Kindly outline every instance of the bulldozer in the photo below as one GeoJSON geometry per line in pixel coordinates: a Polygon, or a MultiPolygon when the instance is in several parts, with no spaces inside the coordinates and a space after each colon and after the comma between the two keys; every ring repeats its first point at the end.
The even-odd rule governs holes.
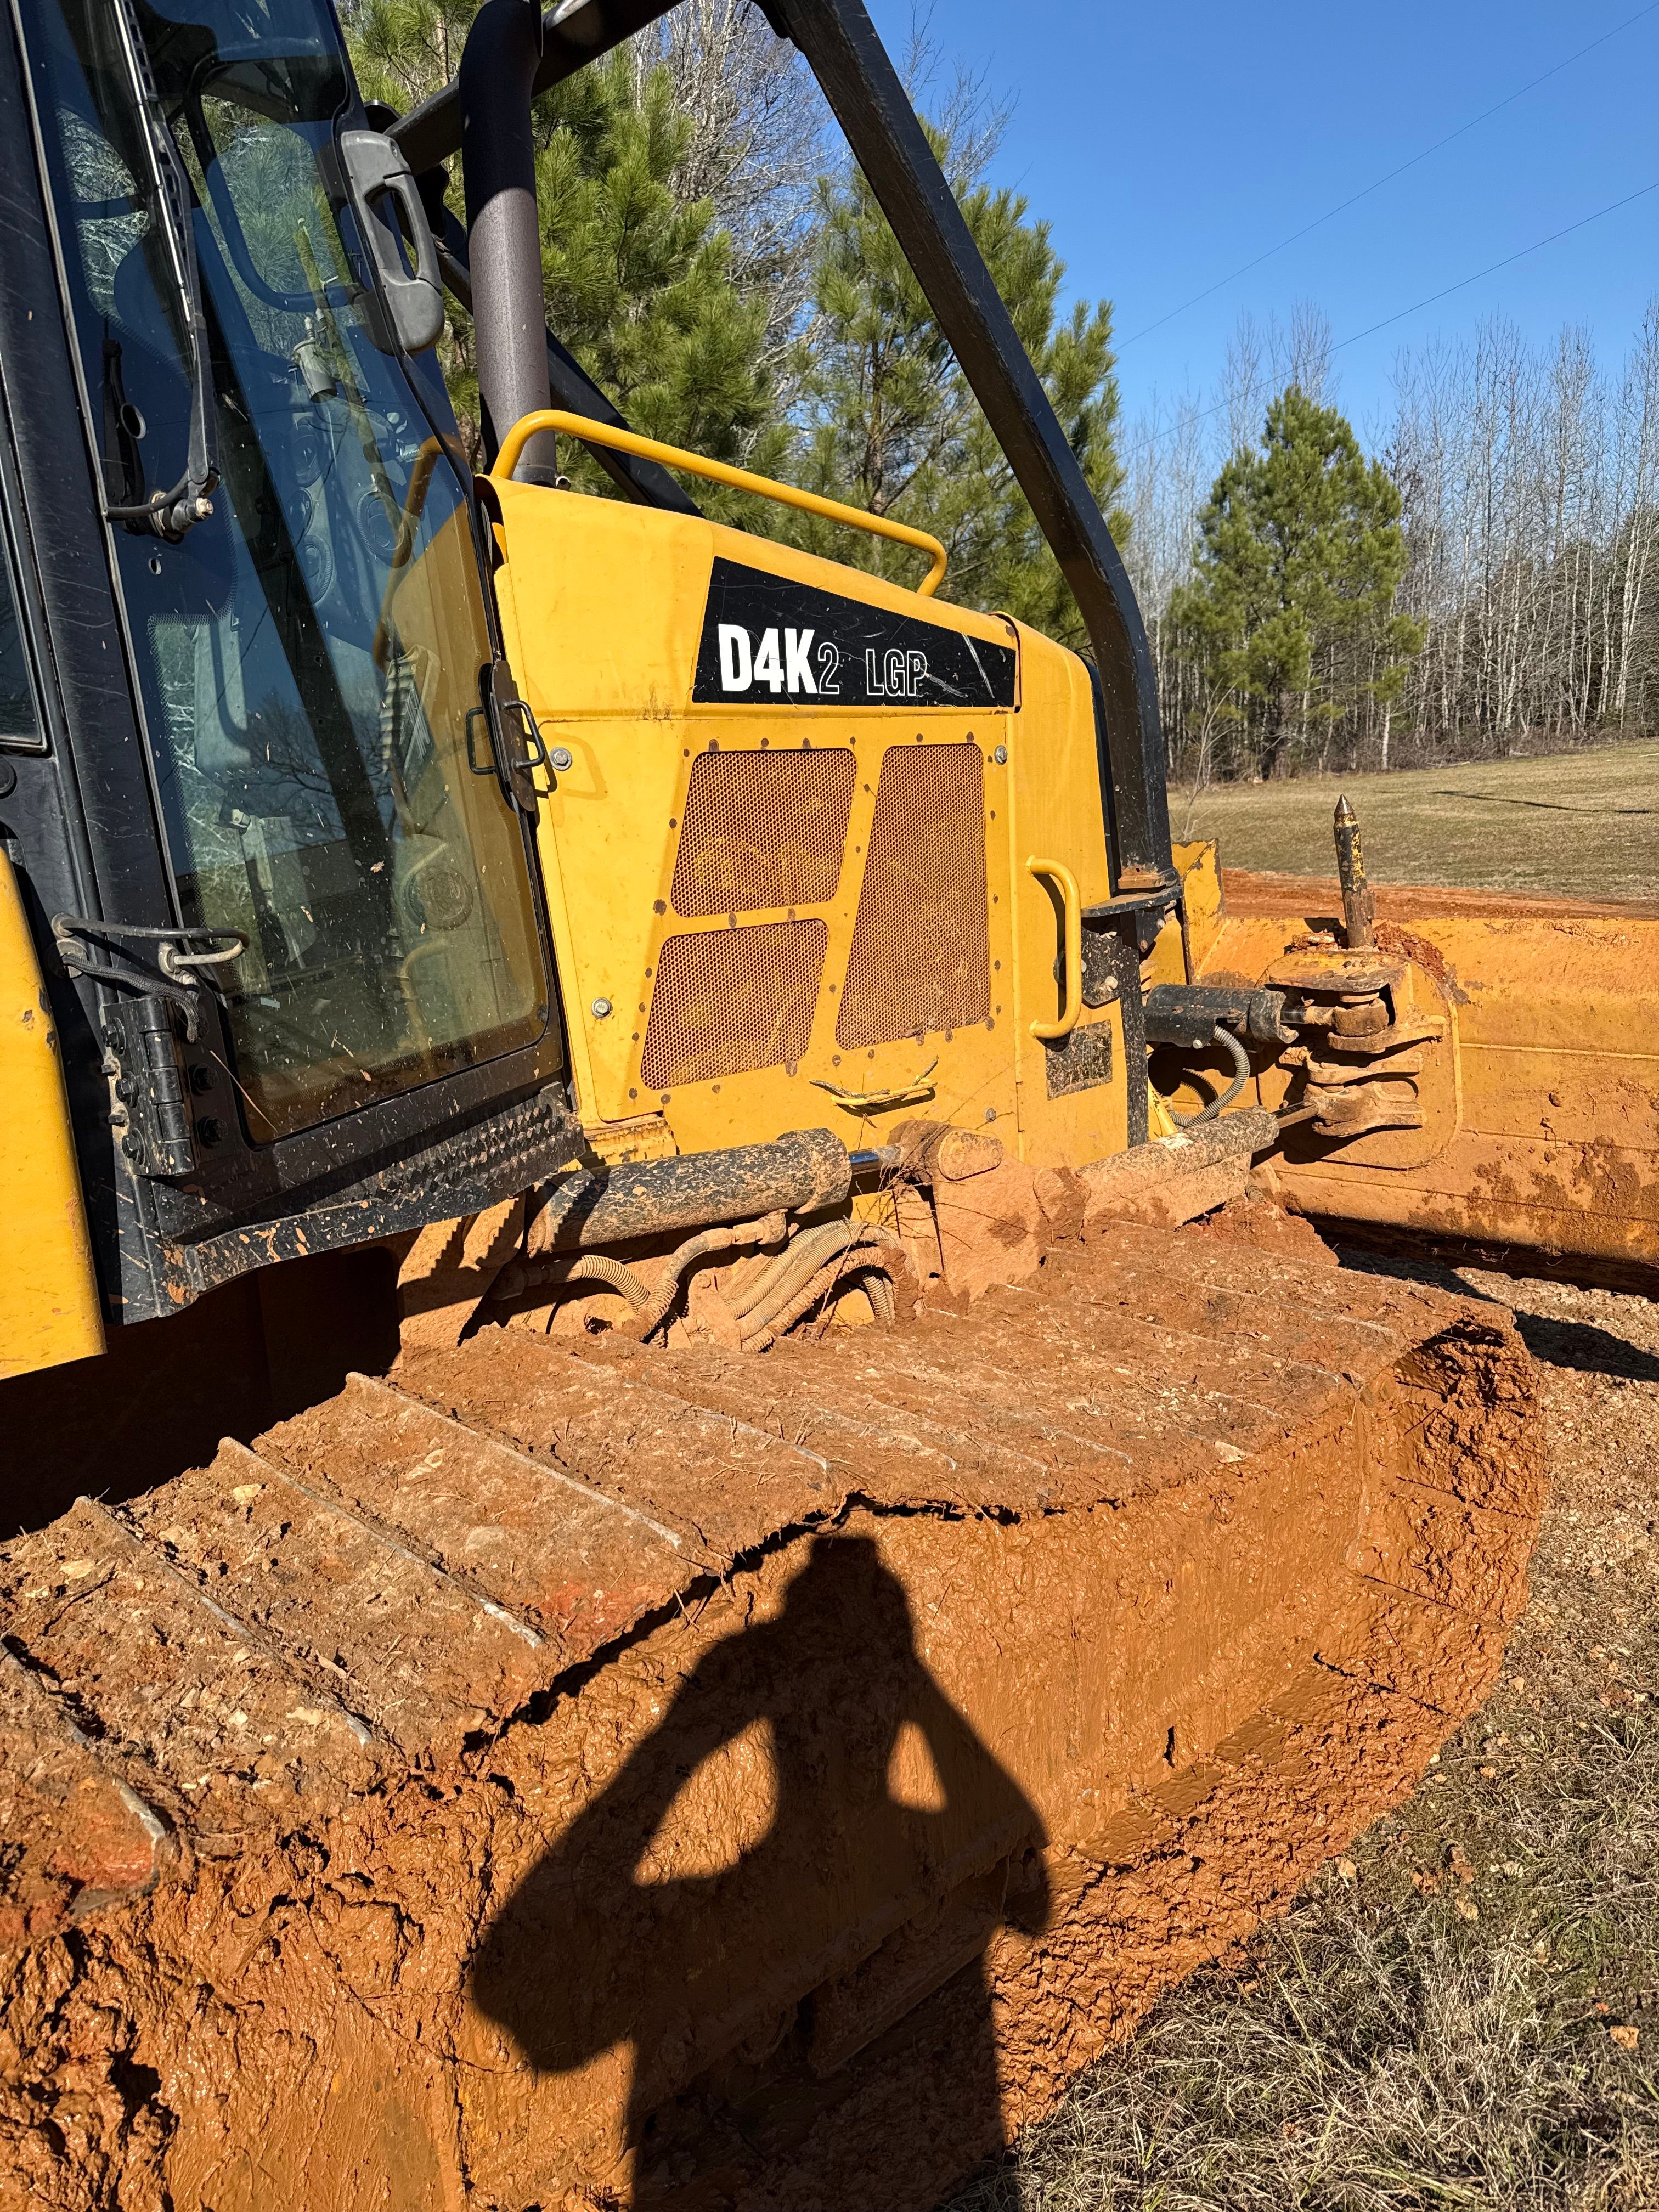
{"type": "Polygon", "coordinates": [[[1185,1973],[1231,1949],[1416,1778],[1498,1675],[1540,1507],[1540,1435],[1528,1362],[1502,1304],[1338,1263],[1324,1229],[1632,1280],[1659,1260],[1658,909],[1372,885],[1345,809],[1332,878],[1223,877],[1212,845],[1172,842],[1153,665],[1121,558],[860,0],[761,0],[817,78],[1067,580],[1090,651],[939,596],[946,550],[924,532],[635,434],[545,323],[531,102],[666,12],[662,0],[484,0],[454,82],[406,115],[363,104],[328,0],[15,0],[0,34],[0,2203],[157,2212],[937,2204],[1185,1973]],[[708,480],[896,543],[908,583],[707,518],[693,495],[708,480]],[[435,362],[448,294],[473,317],[487,471],[476,471],[435,362]],[[580,448],[615,496],[572,489],[560,461],[580,448]]]}

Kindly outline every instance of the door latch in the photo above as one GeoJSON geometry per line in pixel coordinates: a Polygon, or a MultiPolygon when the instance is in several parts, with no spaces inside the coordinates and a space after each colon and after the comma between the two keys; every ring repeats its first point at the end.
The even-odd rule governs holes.
{"type": "Polygon", "coordinates": [[[533,819],[542,798],[550,795],[554,787],[553,766],[531,708],[520,693],[507,661],[498,656],[483,674],[485,704],[468,713],[466,728],[468,765],[476,775],[497,774],[506,792],[518,809],[533,819]],[[487,725],[493,758],[481,762],[475,745],[474,731],[480,720],[487,725]],[[537,781],[544,772],[545,784],[537,781]]]}

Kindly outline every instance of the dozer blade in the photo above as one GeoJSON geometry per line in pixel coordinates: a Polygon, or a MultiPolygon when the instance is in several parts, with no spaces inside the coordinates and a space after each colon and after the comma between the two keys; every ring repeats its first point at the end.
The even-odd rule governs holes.
{"type": "Polygon", "coordinates": [[[1181,1976],[1238,1939],[1415,1779],[1443,1734],[1486,1693],[1522,1595],[1540,1490],[1528,1364],[1501,1309],[1184,1233],[1112,1224],[974,1306],[745,1357],[592,1338],[574,1354],[508,1328],[420,1356],[125,1505],[88,1502],[0,1551],[5,2112],[0,2202],[255,2208],[931,2205],[1181,1976]]]}
{"type": "MultiPolygon", "coordinates": [[[[1369,1224],[1368,1233],[1403,1231],[1421,1246],[1437,1237],[1497,1256],[1650,1290],[1659,1260],[1659,1047],[1653,1032],[1654,975],[1659,955],[1659,904],[1588,901],[1399,884],[1374,891],[1376,948],[1404,966],[1416,1007],[1434,1030],[1416,1049],[1350,1061],[1351,1092],[1401,1074],[1410,1094],[1411,1121],[1339,1141],[1291,1126],[1276,1166],[1291,1201],[1315,1218],[1369,1224]]],[[[1224,911],[1200,930],[1201,978],[1260,980],[1275,972],[1310,933],[1341,931],[1342,898],[1338,883],[1225,869],[1224,911]]],[[[1262,1072],[1256,1095],[1270,1109],[1296,1105],[1291,1069],[1282,1063],[1262,1072]]]]}

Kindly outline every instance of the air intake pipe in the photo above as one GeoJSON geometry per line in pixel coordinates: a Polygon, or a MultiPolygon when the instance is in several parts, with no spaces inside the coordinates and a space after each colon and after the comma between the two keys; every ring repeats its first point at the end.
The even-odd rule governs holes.
{"type": "MultiPolygon", "coordinates": [[[[534,80],[543,52],[543,18],[535,0],[485,0],[469,31],[459,73],[464,187],[479,385],[486,445],[492,459],[507,434],[524,415],[550,406],[531,102],[534,80]]],[[[546,432],[530,440],[514,474],[521,481],[552,483],[557,474],[555,439],[546,432]]]]}

